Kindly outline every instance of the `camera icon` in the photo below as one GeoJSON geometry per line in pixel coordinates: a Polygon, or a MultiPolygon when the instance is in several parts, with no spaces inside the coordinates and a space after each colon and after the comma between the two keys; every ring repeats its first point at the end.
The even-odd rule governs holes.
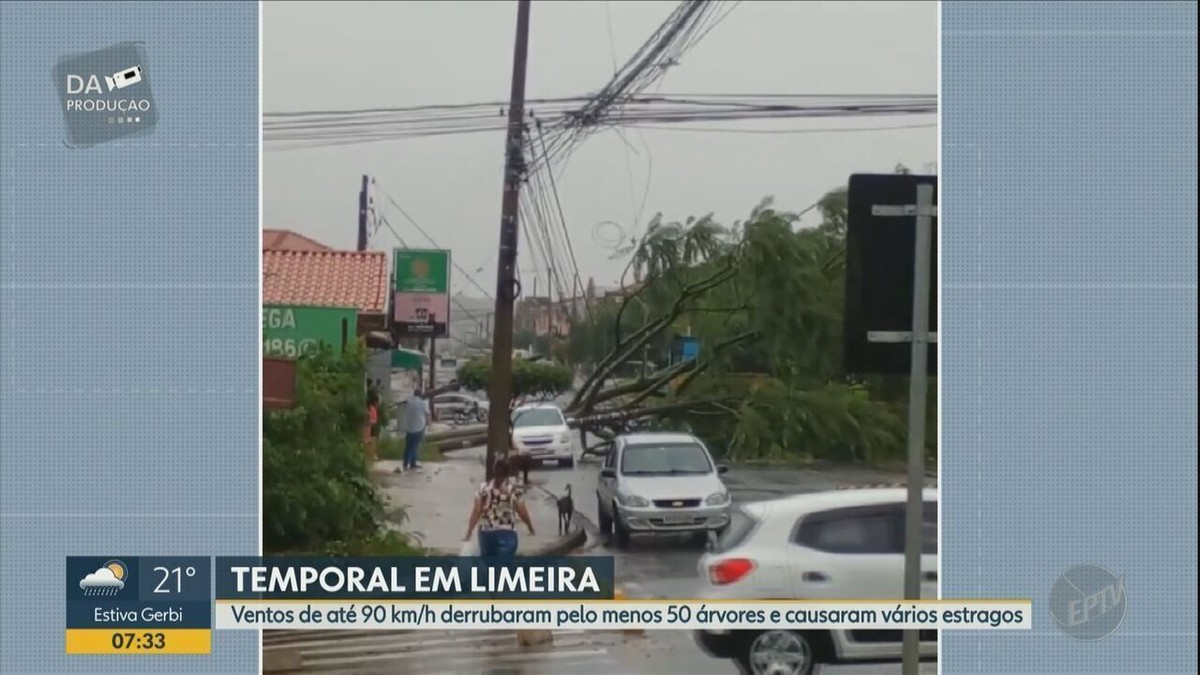
{"type": "Polygon", "coordinates": [[[142,69],[140,65],[136,65],[113,74],[104,78],[109,91],[116,89],[121,89],[138,83],[142,81],[142,69]]]}

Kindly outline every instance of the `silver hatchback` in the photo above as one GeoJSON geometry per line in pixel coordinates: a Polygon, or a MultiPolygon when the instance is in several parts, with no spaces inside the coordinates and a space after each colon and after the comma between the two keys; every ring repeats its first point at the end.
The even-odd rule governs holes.
{"type": "Polygon", "coordinates": [[[639,533],[695,533],[705,535],[722,530],[729,524],[731,501],[728,491],[720,477],[727,469],[715,463],[705,445],[694,436],[675,433],[640,433],[617,437],[601,469],[597,493],[600,530],[605,534],[614,533],[617,547],[627,547],[631,535],[639,533]]]}

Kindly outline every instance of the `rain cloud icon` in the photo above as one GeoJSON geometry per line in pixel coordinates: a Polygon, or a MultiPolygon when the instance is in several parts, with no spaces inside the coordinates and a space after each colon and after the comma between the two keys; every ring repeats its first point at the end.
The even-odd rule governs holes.
{"type": "Polygon", "coordinates": [[[81,580],[79,585],[85,595],[114,595],[124,587],[128,571],[124,563],[118,560],[110,560],[94,572],[87,575],[81,580]]]}

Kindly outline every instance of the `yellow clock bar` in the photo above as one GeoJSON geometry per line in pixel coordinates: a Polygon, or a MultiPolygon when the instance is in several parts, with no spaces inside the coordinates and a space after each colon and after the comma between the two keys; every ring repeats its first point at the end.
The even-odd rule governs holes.
{"type": "Polygon", "coordinates": [[[91,655],[104,654],[158,654],[163,655],[210,654],[212,630],[208,629],[65,629],[65,648],[67,654],[91,655]]]}

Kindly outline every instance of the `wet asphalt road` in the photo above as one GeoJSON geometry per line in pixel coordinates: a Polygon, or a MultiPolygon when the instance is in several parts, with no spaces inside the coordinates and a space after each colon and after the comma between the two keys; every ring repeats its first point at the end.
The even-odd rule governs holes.
{"type": "MultiPolygon", "coordinates": [[[[704,543],[686,535],[647,537],[634,536],[627,551],[619,551],[599,535],[595,525],[598,521],[596,496],[599,462],[577,462],[573,469],[546,467],[531,473],[531,482],[556,495],[563,495],[571,485],[576,512],[589,532],[592,552],[614,556],[618,583],[629,597],[664,598],[692,598],[698,578],[697,564],[705,548],[704,543]]],[[[829,471],[780,468],[749,468],[733,467],[723,478],[735,503],[753,502],[795,494],[831,490],[843,485],[884,483],[903,480],[903,476],[865,470],[848,469],[829,471]]],[[[446,457],[458,460],[483,461],[484,448],[469,448],[448,453],[446,457]]]]}
{"type": "MultiPolygon", "coordinates": [[[[577,462],[573,469],[547,467],[530,473],[531,482],[556,495],[564,494],[568,484],[572,489],[576,512],[589,534],[589,553],[614,556],[618,586],[631,598],[681,599],[694,597],[699,577],[698,562],[705,549],[704,543],[686,535],[649,538],[635,536],[627,550],[619,550],[598,533],[596,496],[599,461],[577,462]]],[[[847,469],[824,471],[796,469],[734,467],[723,477],[735,503],[757,501],[795,494],[829,490],[844,485],[872,484],[902,481],[904,477],[874,471],[847,469]]],[[[653,631],[642,640],[630,642],[627,650],[614,650],[634,673],[688,672],[697,675],[729,675],[737,671],[731,664],[709,658],[698,649],[688,633],[673,631],[653,631]]],[[[896,663],[826,667],[819,672],[831,675],[899,675],[901,666],[896,663]]],[[[447,459],[463,461],[483,461],[484,449],[480,447],[448,452],[447,459]]],[[[937,673],[936,663],[924,663],[921,670],[922,675],[937,673]]]]}

